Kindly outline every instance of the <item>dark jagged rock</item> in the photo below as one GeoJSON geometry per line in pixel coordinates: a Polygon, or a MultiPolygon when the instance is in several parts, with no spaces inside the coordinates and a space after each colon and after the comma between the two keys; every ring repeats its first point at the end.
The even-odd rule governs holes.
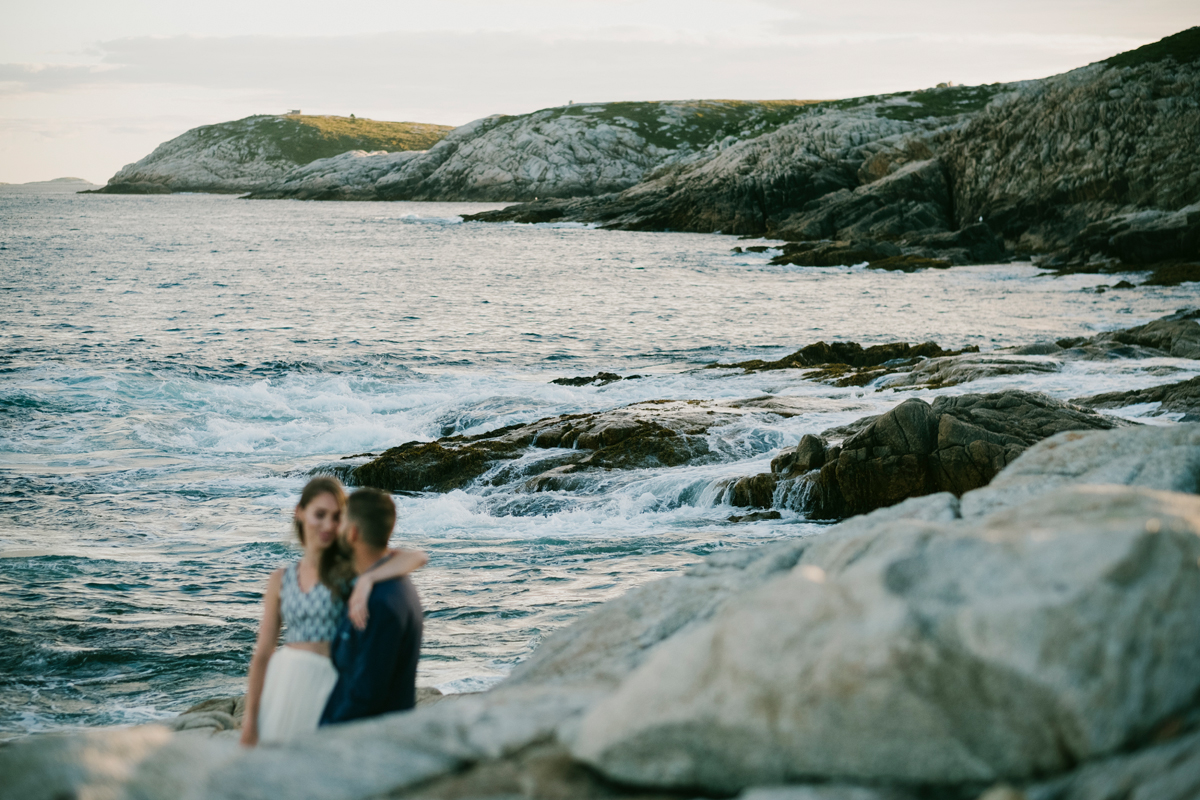
{"type": "Polygon", "coordinates": [[[840,238],[854,238],[883,240],[894,239],[913,231],[948,230],[950,226],[950,195],[943,166],[936,158],[910,163],[879,179],[851,190],[843,189],[809,202],[797,213],[783,220],[773,233],[780,238],[798,240],[840,238]]]}
{"type": "Polygon", "coordinates": [[[1074,244],[1069,262],[1103,263],[1102,257],[1118,260],[1127,265],[1146,265],[1177,259],[1196,259],[1200,253],[1200,203],[1175,211],[1148,210],[1118,215],[1100,220],[1085,227],[1074,244]]]}
{"type": "Polygon", "coordinates": [[[1146,324],[1122,330],[1106,332],[1090,337],[1079,337],[1063,339],[1056,342],[1059,348],[1071,351],[1078,357],[1093,358],[1122,357],[1148,357],[1169,356],[1181,358],[1200,359],[1200,309],[1186,309],[1146,324]]]}
{"type": "Polygon", "coordinates": [[[864,513],[910,498],[947,490],[958,495],[988,484],[994,476],[1029,446],[1061,431],[1110,429],[1127,423],[1041,395],[1012,390],[995,394],[937,397],[931,405],[919,399],[910,399],[851,434],[837,447],[827,447],[826,440],[843,432],[829,431],[822,437],[806,436],[796,448],[782,452],[772,463],[772,472],[738,480],[730,502],[736,505],[766,507],[764,487],[770,485],[772,494],[780,481],[791,480],[805,482],[806,511],[814,518],[833,519],[864,513]]]}
{"type": "Polygon", "coordinates": [[[978,351],[977,346],[958,351],[946,351],[932,341],[916,345],[900,342],[872,346],[865,348],[854,342],[838,342],[828,343],[821,341],[805,347],[781,359],[771,362],[754,360],[727,365],[712,365],[716,367],[739,367],[751,372],[769,370],[816,367],[833,364],[843,364],[855,368],[874,367],[901,360],[938,357],[978,351]]]}
{"type": "Polygon", "coordinates": [[[1186,381],[1143,389],[1123,392],[1112,392],[1074,399],[1070,402],[1090,408],[1109,409],[1121,408],[1136,404],[1157,402],[1162,405],[1152,413],[1156,415],[1168,412],[1184,412],[1183,421],[1200,421],[1200,376],[1186,381]]]}
{"type": "Polygon", "coordinates": [[[1045,80],[1028,83],[1018,95],[1007,102],[993,104],[947,138],[939,153],[951,176],[957,221],[962,225],[982,217],[1019,252],[1053,254],[1065,264],[1117,258],[1132,266],[1172,257],[1196,235],[1191,213],[1175,214],[1200,198],[1200,172],[1193,138],[1200,121],[1200,63],[1185,54],[1200,38],[1200,27],[1176,35],[1167,58],[1146,60],[1136,57],[1142,50],[1045,80]]]}
{"type": "Polygon", "coordinates": [[[867,268],[893,271],[912,272],[923,269],[945,269],[953,266],[949,260],[939,259],[910,255],[901,255],[870,262],[867,268]]]}
{"type": "Polygon", "coordinates": [[[788,265],[816,267],[850,266],[862,263],[879,262],[901,256],[901,250],[890,242],[858,241],[812,241],[789,243],[782,248],[782,253],[771,260],[772,265],[788,265]]]}
{"type": "Polygon", "coordinates": [[[622,380],[639,379],[641,375],[623,376],[614,373],[604,372],[600,372],[592,376],[578,376],[570,378],[560,378],[552,380],[551,383],[558,385],[571,386],[581,386],[590,385],[601,386],[622,380]]]}
{"type": "Polygon", "coordinates": [[[727,520],[732,523],[741,523],[782,519],[782,514],[778,511],[773,511],[754,512],[747,514],[730,516],[727,520]]]}
{"type": "MultiPolygon", "coordinates": [[[[666,403],[649,402],[605,412],[548,418],[526,425],[516,425],[473,436],[449,436],[433,442],[410,442],[390,449],[368,463],[352,468],[345,477],[349,483],[394,491],[449,491],[466,487],[503,462],[514,460],[533,449],[560,449],[570,450],[549,461],[541,460],[530,467],[544,473],[530,480],[529,487],[534,490],[561,489],[560,479],[585,469],[630,469],[677,466],[710,454],[704,432],[708,426],[729,420],[729,416],[691,408],[681,402],[682,409],[665,408],[666,403]]],[[[505,479],[520,477],[506,474],[505,479]]]]}
{"type": "Polygon", "coordinates": [[[973,346],[956,351],[946,351],[932,341],[916,345],[900,342],[865,347],[853,342],[835,342],[831,344],[822,341],[807,346],[781,359],[771,362],[754,360],[732,364],[713,364],[709,368],[741,368],[748,372],[784,369],[814,368],[805,378],[829,382],[839,386],[863,386],[881,376],[910,367],[925,359],[978,352],[978,346],[973,346]]]}
{"type": "Polygon", "coordinates": [[[828,444],[823,438],[810,434],[805,434],[796,447],[784,451],[771,461],[771,472],[781,478],[788,478],[804,474],[814,469],[818,469],[823,466],[827,458],[828,444]]]}
{"type": "MultiPolygon", "coordinates": [[[[1175,286],[1182,283],[1195,282],[1200,282],[1200,264],[1170,264],[1157,267],[1149,278],[1141,285],[1152,286],[1175,286]]],[[[1112,288],[1132,288],[1132,284],[1123,281],[1112,288]]]]}
{"type": "Polygon", "coordinates": [[[730,488],[729,497],[729,504],[736,507],[746,507],[769,508],[772,504],[772,500],[777,482],[776,476],[770,473],[765,473],[736,480],[730,488]]]}

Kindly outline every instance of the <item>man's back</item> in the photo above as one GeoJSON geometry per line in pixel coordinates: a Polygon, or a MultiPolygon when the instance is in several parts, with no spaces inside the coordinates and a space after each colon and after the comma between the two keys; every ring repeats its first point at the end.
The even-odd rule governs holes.
{"type": "Polygon", "coordinates": [[[417,593],[407,577],[380,582],[373,587],[368,603],[369,620],[365,630],[359,631],[347,620],[343,621],[331,645],[331,658],[340,675],[320,720],[323,725],[409,709],[415,705],[415,682],[423,625],[423,613],[417,593]]]}

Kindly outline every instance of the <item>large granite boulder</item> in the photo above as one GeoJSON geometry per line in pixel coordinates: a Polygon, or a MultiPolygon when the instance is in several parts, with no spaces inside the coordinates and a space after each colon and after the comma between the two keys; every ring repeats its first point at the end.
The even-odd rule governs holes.
{"type": "Polygon", "coordinates": [[[612,694],[588,711],[572,741],[572,752],[613,779],[640,785],[727,792],[758,784],[821,778],[900,784],[981,784],[1053,774],[1136,743],[1166,717],[1194,702],[1200,687],[1200,638],[1194,634],[1200,606],[1200,497],[1119,486],[1069,487],[981,519],[940,523],[887,520],[871,525],[852,522],[825,535],[789,572],[727,603],[712,619],[666,641],[612,694]]]}
{"type": "Polygon", "coordinates": [[[1091,763],[1070,774],[1054,780],[1033,784],[1018,796],[1019,800],[1192,800],[1200,795],[1200,732],[1193,732],[1144,749],[1091,763]]]}
{"type": "Polygon", "coordinates": [[[1078,484],[1117,484],[1188,493],[1200,493],[1200,424],[1181,424],[1164,427],[1142,427],[1102,432],[1090,431],[1072,431],[1053,436],[1026,451],[988,485],[964,495],[962,499],[962,512],[965,517],[980,516],[1000,509],[1018,506],[1047,493],[1078,484]]]}

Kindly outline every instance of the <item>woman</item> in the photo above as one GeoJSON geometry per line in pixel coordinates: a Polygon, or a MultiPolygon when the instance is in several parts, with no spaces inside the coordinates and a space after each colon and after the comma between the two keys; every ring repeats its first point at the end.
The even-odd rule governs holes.
{"type": "MultiPolygon", "coordinates": [[[[254,655],[251,661],[241,743],[249,747],[261,742],[282,742],[316,729],[327,698],[338,677],[330,659],[330,642],[346,610],[344,596],[354,570],[338,542],[338,532],[346,504],[346,493],[337,478],[319,476],[306,484],[294,513],[294,526],[304,550],[299,561],[274,571],[269,578],[254,655]],[[281,627],[284,631],[284,646],[277,648],[281,627]]],[[[360,628],[366,625],[366,602],[374,583],[408,574],[424,565],[428,558],[420,551],[394,549],[387,560],[357,578],[349,602],[351,620],[360,628]]]]}

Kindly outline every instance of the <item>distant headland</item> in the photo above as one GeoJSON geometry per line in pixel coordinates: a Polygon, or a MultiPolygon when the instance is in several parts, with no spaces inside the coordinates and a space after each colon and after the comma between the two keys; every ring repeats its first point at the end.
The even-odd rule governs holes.
{"type": "Polygon", "coordinates": [[[832,101],[692,101],[577,103],[517,116],[494,115],[457,128],[337,117],[261,116],[193,129],[118,172],[100,193],[232,192],[262,199],[478,201],[520,203],[471,220],[522,222],[576,221],[629,230],[670,230],[773,237],[790,242],[775,262],[810,267],[862,263],[903,270],[1032,258],[1040,266],[1069,271],[1114,271],[1155,268],[1158,281],[1200,280],[1200,152],[1193,141],[1200,126],[1200,26],[1147,46],[1047,79],[976,86],[952,86],[832,101]]]}

